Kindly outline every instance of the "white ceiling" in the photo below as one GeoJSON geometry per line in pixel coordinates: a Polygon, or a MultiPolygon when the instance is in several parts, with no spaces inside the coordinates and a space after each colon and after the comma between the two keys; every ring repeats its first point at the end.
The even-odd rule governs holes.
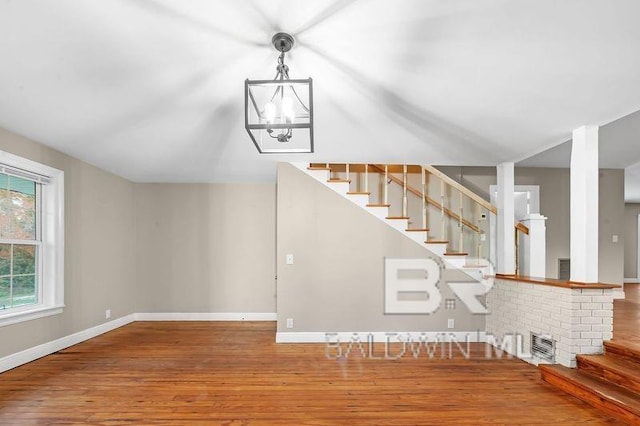
{"type": "MultiPolygon", "coordinates": [[[[640,203],[640,110],[600,127],[599,132],[599,168],[625,169],[625,198],[626,202],[640,203]]],[[[519,162],[517,165],[523,167],[558,167],[565,168],[570,166],[571,152],[571,141],[569,140],[519,162]]]]}
{"type": "Polygon", "coordinates": [[[245,0],[225,1],[201,0],[0,0],[0,126],[55,148],[137,182],[171,182],[259,181],[273,179],[276,161],[311,159],[318,161],[376,161],[466,165],[489,165],[526,158],[569,139],[571,130],[584,124],[606,124],[640,109],[640,0],[455,0],[245,0]],[[243,79],[273,77],[277,54],[270,44],[272,34],[281,30],[291,32],[298,42],[287,59],[293,77],[314,77],[316,155],[303,156],[259,155],[243,127],[243,79]]]}

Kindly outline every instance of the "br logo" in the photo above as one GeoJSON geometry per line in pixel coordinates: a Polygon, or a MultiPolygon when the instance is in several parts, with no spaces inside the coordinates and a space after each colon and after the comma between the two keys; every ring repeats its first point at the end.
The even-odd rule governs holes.
{"type": "Polygon", "coordinates": [[[468,269],[462,269],[452,266],[451,269],[461,271],[468,280],[446,281],[442,279],[444,267],[441,263],[432,258],[416,259],[393,259],[385,258],[385,289],[384,294],[385,314],[429,314],[435,312],[439,307],[442,301],[441,287],[446,284],[459,300],[463,302],[472,314],[488,314],[488,310],[477,298],[486,295],[493,285],[493,269],[490,263],[478,268],[468,269]],[[414,295],[419,297],[404,297],[409,295],[414,295]]]}

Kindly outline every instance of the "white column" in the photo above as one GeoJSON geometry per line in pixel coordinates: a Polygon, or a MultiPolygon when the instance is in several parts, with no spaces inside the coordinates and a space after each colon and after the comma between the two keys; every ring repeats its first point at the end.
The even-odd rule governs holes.
{"type": "Polygon", "coordinates": [[[599,234],[598,223],[599,195],[598,140],[598,126],[583,126],[573,131],[572,151],[571,155],[570,212],[571,216],[570,231],[570,250],[571,266],[570,281],[592,283],[598,282],[598,238],[599,234]]]}
{"type": "Polygon", "coordinates": [[[546,217],[542,215],[533,213],[527,216],[520,222],[529,228],[529,235],[522,236],[523,242],[523,275],[534,277],[546,277],[546,217]]]}
{"type": "Polygon", "coordinates": [[[502,274],[515,274],[515,240],[514,227],[515,223],[514,208],[514,162],[506,162],[497,165],[497,259],[496,272],[502,274]]]}

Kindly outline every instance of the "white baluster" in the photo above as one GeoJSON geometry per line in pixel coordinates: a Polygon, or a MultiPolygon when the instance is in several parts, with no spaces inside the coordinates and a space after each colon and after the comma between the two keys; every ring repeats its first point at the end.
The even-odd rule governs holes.
{"type": "Polygon", "coordinates": [[[407,213],[408,208],[407,189],[407,166],[405,163],[403,166],[403,198],[402,213],[402,217],[407,217],[408,215],[408,211],[407,213]]]}
{"type": "Polygon", "coordinates": [[[365,178],[364,185],[364,192],[369,192],[368,185],[368,164],[365,164],[364,167],[364,174],[365,178]]]}
{"type": "Polygon", "coordinates": [[[384,191],[383,204],[388,204],[388,165],[385,164],[384,173],[384,191]]]}

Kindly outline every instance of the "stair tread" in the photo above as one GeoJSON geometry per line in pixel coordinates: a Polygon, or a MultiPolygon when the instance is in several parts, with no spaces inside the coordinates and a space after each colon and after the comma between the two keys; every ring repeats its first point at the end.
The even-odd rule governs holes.
{"type": "Polygon", "coordinates": [[[409,217],[401,216],[388,216],[390,217],[386,217],[386,219],[395,220],[406,220],[410,219],[409,217]]]}
{"type": "Polygon", "coordinates": [[[635,381],[640,382],[640,367],[637,363],[614,356],[610,355],[577,355],[578,362],[585,362],[603,369],[617,373],[628,377],[635,381]]]}
{"type": "Polygon", "coordinates": [[[370,207],[390,207],[390,204],[368,204],[365,206],[370,207]]]}
{"type": "Polygon", "coordinates": [[[434,239],[430,240],[426,240],[425,243],[430,244],[447,244],[450,242],[447,240],[441,240],[434,239]]]}
{"type": "Polygon", "coordinates": [[[333,179],[330,179],[326,182],[333,183],[350,183],[351,181],[352,180],[345,179],[331,178],[333,179]]]}
{"type": "Polygon", "coordinates": [[[332,170],[328,167],[311,166],[306,169],[308,170],[324,170],[328,171],[332,170]]]}
{"type": "MultiPolygon", "coordinates": [[[[632,413],[636,416],[640,416],[640,395],[636,394],[604,380],[577,370],[555,364],[556,365],[540,365],[540,369],[543,375],[543,379],[546,374],[554,375],[589,393],[596,395],[599,399],[609,401],[618,406],[623,408],[627,411],[632,413]]],[[[577,394],[573,396],[579,397],[577,394]]]]}
{"type": "Polygon", "coordinates": [[[370,195],[370,192],[355,191],[351,191],[346,193],[349,195],[370,195]]]}
{"type": "Polygon", "coordinates": [[[604,343],[605,351],[615,355],[620,356],[637,359],[640,363],[640,343],[638,343],[614,339],[614,340],[605,341],[604,343]]]}
{"type": "Polygon", "coordinates": [[[447,256],[468,256],[468,253],[464,252],[445,252],[444,255],[447,256]]]}
{"type": "Polygon", "coordinates": [[[429,230],[429,228],[413,228],[409,229],[406,229],[406,232],[428,232],[429,230]]]}

